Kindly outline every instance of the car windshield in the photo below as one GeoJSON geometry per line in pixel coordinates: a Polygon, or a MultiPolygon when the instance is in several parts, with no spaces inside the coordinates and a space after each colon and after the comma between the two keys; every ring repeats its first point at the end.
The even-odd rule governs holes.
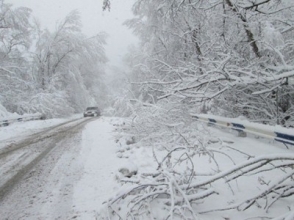
{"type": "Polygon", "coordinates": [[[98,110],[98,107],[89,107],[85,110],[98,110]]]}

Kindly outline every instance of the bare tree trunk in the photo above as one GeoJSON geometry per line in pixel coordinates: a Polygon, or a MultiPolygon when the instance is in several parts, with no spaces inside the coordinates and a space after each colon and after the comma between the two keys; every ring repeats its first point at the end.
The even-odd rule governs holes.
{"type": "Polygon", "coordinates": [[[252,49],[252,50],[256,57],[260,58],[261,56],[259,52],[259,49],[254,38],[254,35],[250,29],[247,23],[247,21],[246,17],[241,14],[235,7],[232,3],[231,0],[225,0],[226,4],[235,12],[242,21],[243,22],[243,26],[245,30],[247,37],[249,43],[252,49]]]}

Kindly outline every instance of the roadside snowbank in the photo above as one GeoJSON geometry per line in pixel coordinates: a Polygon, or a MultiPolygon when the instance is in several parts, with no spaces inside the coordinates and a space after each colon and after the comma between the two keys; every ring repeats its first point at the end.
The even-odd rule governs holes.
{"type": "Polygon", "coordinates": [[[8,117],[16,117],[19,115],[15,113],[9,113],[4,106],[0,103],[0,121],[5,120],[10,118],[8,117]]]}
{"type": "Polygon", "coordinates": [[[106,201],[111,198],[113,193],[116,191],[117,183],[114,178],[116,174],[121,167],[121,160],[115,154],[118,147],[113,134],[114,126],[112,125],[117,120],[109,118],[102,117],[97,120],[86,125],[82,134],[82,142],[80,154],[77,162],[83,165],[83,174],[80,180],[76,185],[74,189],[73,204],[76,208],[78,219],[96,219],[98,212],[106,201]]]}

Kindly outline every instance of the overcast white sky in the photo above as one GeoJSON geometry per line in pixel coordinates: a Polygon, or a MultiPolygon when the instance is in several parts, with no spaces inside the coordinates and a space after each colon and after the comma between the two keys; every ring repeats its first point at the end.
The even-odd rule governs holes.
{"type": "Polygon", "coordinates": [[[108,40],[108,44],[106,48],[107,55],[111,65],[120,66],[122,65],[122,57],[126,52],[128,46],[137,42],[135,37],[129,29],[121,24],[126,20],[132,17],[131,8],[134,0],[111,0],[111,11],[102,11],[102,4],[103,0],[5,0],[6,3],[12,4],[15,6],[22,6],[30,8],[33,10],[32,15],[39,20],[43,28],[45,27],[51,30],[55,28],[56,21],[61,20],[69,13],[73,10],[77,9],[80,13],[83,25],[83,32],[89,36],[94,35],[102,31],[106,32],[109,36],[108,40]]]}

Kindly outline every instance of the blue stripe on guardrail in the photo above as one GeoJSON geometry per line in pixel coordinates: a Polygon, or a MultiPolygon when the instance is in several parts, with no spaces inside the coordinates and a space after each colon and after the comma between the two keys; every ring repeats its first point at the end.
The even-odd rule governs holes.
{"type": "Polygon", "coordinates": [[[275,133],[277,137],[276,136],[275,140],[283,143],[293,144],[294,142],[294,136],[292,135],[280,133],[279,132],[275,132],[275,133]]]}
{"type": "Polygon", "coordinates": [[[208,118],[209,121],[208,124],[216,124],[216,120],[214,119],[212,119],[208,118]]]}
{"type": "Polygon", "coordinates": [[[235,123],[231,123],[233,127],[231,128],[238,131],[243,131],[245,128],[245,126],[241,124],[235,123]]]}

